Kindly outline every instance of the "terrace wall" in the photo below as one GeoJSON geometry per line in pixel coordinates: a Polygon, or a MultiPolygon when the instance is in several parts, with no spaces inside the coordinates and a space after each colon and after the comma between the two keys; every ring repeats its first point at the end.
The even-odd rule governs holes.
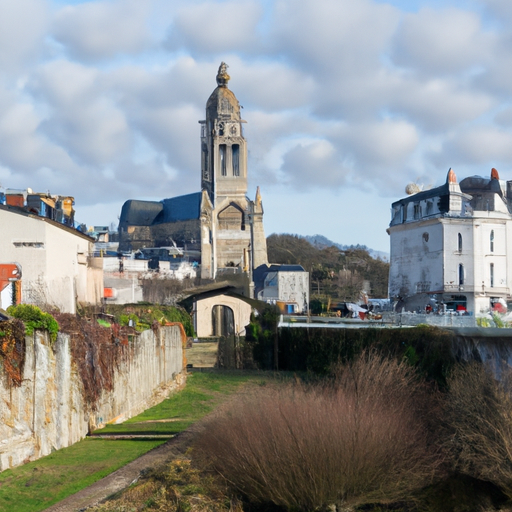
{"type": "Polygon", "coordinates": [[[114,371],[112,391],[103,390],[95,404],[85,403],[82,382],[78,368],[81,362],[72,360],[69,335],[60,334],[52,347],[47,333],[39,332],[26,338],[25,361],[21,387],[8,386],[4,374],[0,383],[0,471],[13,467],[49,454],[54,450],[66,447],[81,440],[91,431],[106,423],[123,421],[162,401],[171,391],[184,383],[183,331],[180,324],[161,328],[155,332],[147,330],[121,349],[126,351],[114,371]]]}

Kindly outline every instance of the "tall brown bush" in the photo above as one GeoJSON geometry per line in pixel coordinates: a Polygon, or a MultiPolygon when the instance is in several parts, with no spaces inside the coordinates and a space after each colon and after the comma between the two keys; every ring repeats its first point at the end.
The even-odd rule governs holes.
{"type": "Polygon", "coordinates": [[[444,417],[447,430],[446,447],[451,454],[456,469],[470,476],[493,483],[502,489],[509,499],[512,499],[512,377],[511,371],[503,373],[498,381],[490,370],[481,364],[474,363],[457,366],[448,381],[449,389],[444,405],[444,417]]]}
{"type": "Polygon", "coordinates": [[[289,510],[311,511],[333,505],[347,507],[358,503],[395,499],[406,496],[409,491],[422,485],[432,477],[437,460],[428,449],[426,426],[418,416],[418,406],[423,400],[423,391],[406,364],[383,359],[374,353],[364,356],[349,366],[337,368],[335,381],[328,385],[309,387],[297,384],[278,388],[263,388],[239,396],[223,410],[204,421],[196,436],[194,453],[196,458],[208,463],[238,490],[251,500],[261,502],[272,502],[289,510]]]}

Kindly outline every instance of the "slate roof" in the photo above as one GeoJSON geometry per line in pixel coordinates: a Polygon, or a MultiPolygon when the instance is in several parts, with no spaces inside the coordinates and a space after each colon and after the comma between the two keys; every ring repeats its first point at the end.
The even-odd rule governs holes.
{"type": "Polygon", "coordinates": [[[163,210],[163,205],[161,202],[151,201],[129,200],[123,204],[120,219],[120,227],[133,226],[147,226],[151,225],[160,212],[163,210]]]}
{"type": "Polygon", "coordinates": [[[200,210],[202,195],[200,192],[190,194],[162,200],[163,209],[154,221],[155,224],[173,222],[187,220],[192,220],[199,219],[200,215],[200,210]]]}
{"type": "Polygon", "coordinates": [[[129,200],[125,202],[122,208],[120,219],[120,227],[125,228],[128,226],[150,226],[156,224],[167,223],[186,220],[192,220],[199,219],[200,215],[200,208],[202,196],[200,192],[190,194],[166,199],[159,201],[151,201],[129,200]]]}
{"type": "Polygon", "coordinates": [[[256,290],[260,290],[263,286],[263,283],[267,274],[271,272],[305,272],[305,269],[301,265],[289,264],[271,264],[269,265],[263,264],[254,269],[253,276],[253,281],[254,281],[256,290]]]}

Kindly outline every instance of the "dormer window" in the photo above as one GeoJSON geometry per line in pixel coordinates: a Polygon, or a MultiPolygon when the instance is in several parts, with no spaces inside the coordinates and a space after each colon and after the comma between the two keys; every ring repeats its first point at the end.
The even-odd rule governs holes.
{"type": "Polygon", "coordinates": [[[407,205],[402,205],[401,208],[401,222],[404,223],[407,221],[407,205]]]}
{"type": "Polygon", "coordinates": [[[414,204],[414,219],[416,220],[421,218],[421,206],[418,202],[417,204],[414,204]]]}

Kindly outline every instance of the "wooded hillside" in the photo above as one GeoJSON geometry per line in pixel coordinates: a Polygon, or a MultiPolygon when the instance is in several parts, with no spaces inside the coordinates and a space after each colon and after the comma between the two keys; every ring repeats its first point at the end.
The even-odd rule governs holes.
{"type": "Polygon", "coordinates": [[[379,298],[387,298],[388,290],[388,283],[389,263],[370,256],[367,250],[355,247],[342,250],[334,246],[328,247],[316,247],[306,240],[296,235],[282,234],[272,234],[267,239],[268,258],[270,263],[291,264],[301,264],[310,274],[312,289],[312,297],[331,297],[331,301],[354,301],[358,299],[360,293],[364,286],[364,281],[369,281],[370,289],[370,297],[379,298]]]}

